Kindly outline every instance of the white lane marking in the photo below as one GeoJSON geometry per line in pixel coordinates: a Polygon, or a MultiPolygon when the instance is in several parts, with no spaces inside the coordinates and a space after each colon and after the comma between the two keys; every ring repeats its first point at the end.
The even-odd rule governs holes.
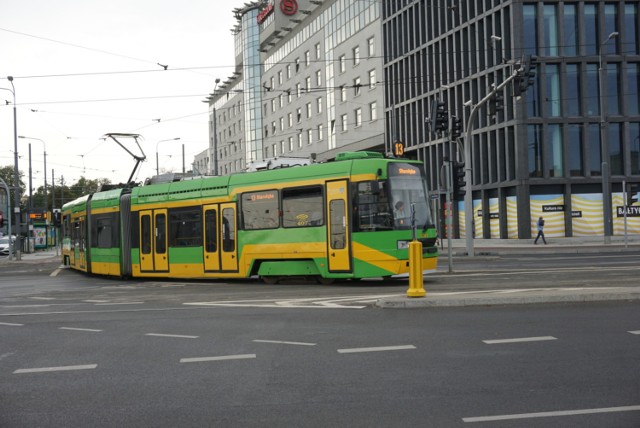
{"type": "Polygon", "coordinates": [[[211,357],[204,357],[188,358],[184,358],[180,359],[180,363],[204,362],[211,361],[235,360],[242,359],[255,359],[257,354],[240,354],[238,355],[219,356],[211,357]]]}
{"type": "Polygon", "coordinates": [[[96,303],[95,306],[101,306],[120,305],[131,305],[144,304],[144,302],[112,302],[108,303],[96,303]]]}
{"type": "Polygon", "coordinates": [[[637,331],[629,331],[629,333],[636,335],[640,335],[640,330],[635,330],[637,331]]]}
{"type": "Polygon", "coordinates": [[[487,340],[482,340],[486,344],[493,344],[516,343],[527,342],[544,341],[557,340],[557,338],[552,336],[543,336],[539,337],[535,337],[515,338],[509,339],[487,340]]]}
{"type": "Polygon", "coordinates": [[[97,364],[90,364],[86,365],[65,366],[57,367],[49,367],[37,368],[19,369],[14,371],[13,374],[34,373],[48,372],[63,371],[67,371],[82,370],[95,369],[97,366],[97,364]]]}
{"type": "Polygon", "coordinates": [[[57,269],[53,271],[50,275],[50,277],[56,277],[62,270],[61,268],[57,268],[57,269]]]}
{"type": "Polygon", "coordinates": [[[180,338],[184,338],[195,339],[199,337],[199,336],[182,335],[172,334],[151,333],[148,333],[144,335],[147,336],[163,337],[180,338]]]}
{"type": "Polygon", "coordinates": [[[404,345],[400,346],[375,347],[362,348],[358,348],[338,349],[337,352],[340,353],[354,353],[373,352],[390,351],[399,350],[403,350],[416,349],[415,345],[404,345]]]}
{"type": "Polygon", "coordinates": [[[61,327],[58,329],[63,330],[77,331],[94,332],[101,332],[104,330],[96,329],[81,328],[67,327],[61,327]]]}
{"type": "Polygon", "coordinates": [[[253,342],[263,343],[284,344],[289,345],[310,346],[316,346],[316,343],[297,342],[287,341],[266,340],[259,340],[255,339],[257,340],[253,340],[253,342]]]}
{"type": "Polygon", "coordinates": [[[635,411],[640,411],[640,405],[633,406],[628,406],[604,408],[585,409],[562,411],[543,412],[535,413],[504,415],[477,417],[472,417],[462,418],[463,421],[468,423],[477,422],[483,422],[504,420],[523,419],[549,417],[569,416],[589,414],[618,412],[635,411]]]}
{"type": "Polygon", "coordinates": [[[29,299],[38,300],[48,300],[46,301],[52,300],[56,300],[56,298],[50,297],[29,297],[29,299]]]}
{"type": "Polygon", "coordinates": [[[82,302],[91,303],[107,303],[110,301],[108,300],[82,300],[82,302]]]}
{"type": "Polygon", "coordinates": [[[35,304],[31,305],[3,305],[0,307],[9,309],[20,308],[36,308],[49,307],[52,305],[46,304],[35,304]]]}
{"type": "Polygon", "coordinates": [[[9,326],[24,326],[24,324],[14,323],[10,323],[0,322],[0,325],[9,326]]]}
{"type": "Polygon", "coordinates": [[[373,302],[382,298],[403,296],[401,294],[394,294],[390,295],[369,295],[347,296],[300,298],[277,300],[272,299],[256,300],[221,301],[203,302],[193,302],[183,303],[184,305],[201,306],[243,307],[259,307],[282,308],[318,308],[341,309],[362,309],[367,307],[360,305],[350,305],[347,303],[358,303],[373,302]]]}

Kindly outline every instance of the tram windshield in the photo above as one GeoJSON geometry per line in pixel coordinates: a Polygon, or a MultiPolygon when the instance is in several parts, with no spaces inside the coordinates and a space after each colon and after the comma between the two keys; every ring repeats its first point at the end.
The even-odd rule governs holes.
{"type": "Polygon", "coordinates": [[[354,229],[361,231],[398,230],[411,229],[411,206],[415,209],[416,227],[423,229],[432,224],[431,215],[427,199],[422,171],[416,165],[401,163],[394,163],[389,165],[389,179],[385,181],[368,181],[356,183],[356,205],[354,209],[354,229]]]}

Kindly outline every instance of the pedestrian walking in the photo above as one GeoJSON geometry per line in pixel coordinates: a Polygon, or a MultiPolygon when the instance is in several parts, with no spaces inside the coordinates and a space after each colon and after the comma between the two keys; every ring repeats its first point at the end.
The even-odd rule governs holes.
{"type": "Polygon", "coordinates": [[[544,220],[542,216],[538,219],[537,223],[537,227],[538,233],[536,238],[533,244],[537,244],[538,239],[541,238],[545,245],[547,244],[544,234],[544,220]]]}

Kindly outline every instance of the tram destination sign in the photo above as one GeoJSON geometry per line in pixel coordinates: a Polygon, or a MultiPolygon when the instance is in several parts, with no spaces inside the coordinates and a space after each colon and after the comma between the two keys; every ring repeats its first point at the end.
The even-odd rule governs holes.
{"type": "Polygon", "coordinates": [[[623,217],[625,216],[625,207],[626,209],[626,216],[628,217],[640,217],[640,206],[617,206],[616,209],[616,213],[618,218],[623,217]]]}

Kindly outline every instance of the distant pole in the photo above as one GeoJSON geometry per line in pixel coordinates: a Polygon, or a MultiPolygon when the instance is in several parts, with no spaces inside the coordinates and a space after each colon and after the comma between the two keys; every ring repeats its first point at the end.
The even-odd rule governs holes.
{"type": "Polygon", "coordinates": [[[182,173],[185,174],[185,146],[183,142],[182,147],[182,173]]]}
{"type": "Polygon", "coordinates": [[[15,87],[13,83],[13,76],[8,76],[7,78],[11,84],[13,89],[12,93],[13,95],[13,107],[14,129],[14,210],[16,218],[16,244],[14,249],[15,255],[15,260],[20,261],[21,259],[22,244],[21,233],[20,195],[19,175],[18,154],[18,150],[17,139],[18,135],[17,128],[17,121],[16,102],[15,87]]]}

